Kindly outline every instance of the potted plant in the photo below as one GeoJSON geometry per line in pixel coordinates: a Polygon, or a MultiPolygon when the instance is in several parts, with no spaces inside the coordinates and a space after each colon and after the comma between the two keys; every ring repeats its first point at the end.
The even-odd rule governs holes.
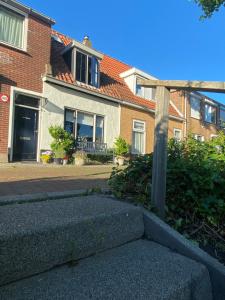
{"type": "Polygon", "coordinates": [[[83,151],[76,151],[73,155],[73,156],[75,160],[74,162],[76,166],[81,166],[85,165],[87,158],[87,154],[83,151]]]}
{"type": "Polygon", "coordinates": [[[53,140],[51,144],[51,148],[54,153],[54,162],[57,164],[66,164],[68,161],[68,155],[72,150],[74,146],[74,138],[66,131],[60,126],[52,126],[49,128],[49,132],[53,140]]]}
{"type": "Polygon", "coordinates": [[[114,145],[114,150],[116,157],[117,162],[120,166],[124,165],[125,156],[129,153],[129,145],[122,137],[118,137],[115,142],[114,145]]]}
{"type": "Polygon", "coordinates": [[[69,160],[69,156],[67,155],[65,155],[63,159],[63,165],[67,165],[69,160]]]}
{"type": "Polygon", "coordinates": [[[40,157],[43,164],[46,164],[51,162],[52,158],[52,151],[46,151],[42,152],[42,153],[40,157]]]}

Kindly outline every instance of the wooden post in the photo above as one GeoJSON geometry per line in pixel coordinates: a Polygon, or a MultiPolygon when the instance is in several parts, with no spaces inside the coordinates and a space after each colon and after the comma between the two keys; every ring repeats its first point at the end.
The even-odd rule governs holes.
{"type": "Polygon", "coordinates": [[[155,122],[154,145],[153,163],[152,180],[152,187],[151,198],[153,206],[155,207],[159,216],[163,219],[165,216],[165,209],[166,187],[166,180],[167,158],[167,154],[168,132],[168,111],[170,98],[170,94],[169,90],[165,87],[161,86],[156,86],[156,105],[155,122]]]}

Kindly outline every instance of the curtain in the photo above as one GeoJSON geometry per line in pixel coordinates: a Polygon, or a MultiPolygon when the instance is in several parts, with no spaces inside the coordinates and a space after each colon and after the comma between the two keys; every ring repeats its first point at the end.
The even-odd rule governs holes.
{"type": "Polygon", "coordinates": [[[17,47],[22,48],[23,46],[23,30],[24,16],[22,16],[18,14],[4,8],[4,7],[0,6],[0,40],[1,40],[10,44],[17,47]]]}
{"type": "Polygon", "coordinates": [[[132,153],[137,154],[143,154],[144,152],[144,134],[143,132],[139,132],[133,131],[132,148],[132,153]]]}
{"type": "Polygon", "coordinates": [[[82,113],[78,112],[77,115],[77,123],[86,125],[91,126],[93,126],[93,115],[82,113]]]}

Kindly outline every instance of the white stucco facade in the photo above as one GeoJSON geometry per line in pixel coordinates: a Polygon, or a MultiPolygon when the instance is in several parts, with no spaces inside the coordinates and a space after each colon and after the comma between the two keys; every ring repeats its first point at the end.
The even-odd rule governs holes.
{"type": "Polygon", "coordinates": [[[43,89],[43,95],[46,99],[46,104],[42,107],[41,112],[39,131],[40,133],[40,149],[50,149],[51,137],[49,134],[48,129],[51,125],[59,125],[64,126],[64,114],[66,108],[79,111],[91,113],[99,115],[104,116],[104,141],[107,145],[108,148],[112,148],[115,140],[119,136],[120,130],[120,109],[119,104],[100,98],[99,97],[64,87],[50,83],[44,82],[43,89]]]}

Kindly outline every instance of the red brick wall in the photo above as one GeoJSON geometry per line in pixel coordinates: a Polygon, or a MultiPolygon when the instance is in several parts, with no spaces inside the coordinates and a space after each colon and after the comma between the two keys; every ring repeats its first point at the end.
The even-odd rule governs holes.
{"type": "MultiPolygon", "coordinates": [[[[4,45],[0,43],[0,93],[10,94],[10,86],[14,86],[36,92],[42,92],[42,83],[41,76],[45,71],[45,64],[50,62],[51,29],[51,26],[38,19],[32,16],[29,16],[28,24],[27,43],[27,52],[20,51],[4,45]]],[[[0,127],[0,159],[7,154],[8,129],[9,117],[9,103],[0,103],[0,118],[1,122],[0,127]]]]}

